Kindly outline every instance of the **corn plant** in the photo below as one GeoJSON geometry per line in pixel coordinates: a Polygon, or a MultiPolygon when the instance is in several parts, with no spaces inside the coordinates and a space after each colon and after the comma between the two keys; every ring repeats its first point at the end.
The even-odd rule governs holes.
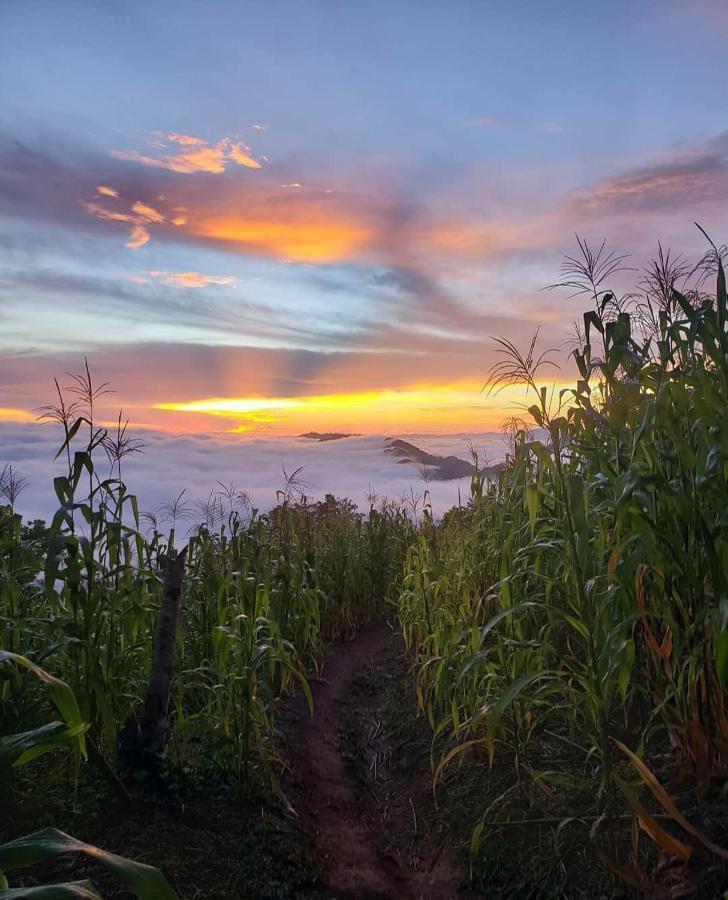
{"type": "Polygon", "coordinates": [[[18,898],[81,898],[85,900],[101,900],[102,895],[97,892],[90,880],[11,888],[5,875],[67,854],[81,854],[102,865],[122,884],[142,900],[177,900],[177,895],[159,869],[122,857],[76,839],[54,828],[48,828],[0,845],[0,899],[7,900],[18,898]]]}
{"type": "MultiPolygon", "coordinates": [[[[641,282],[644,297],[618,296],[607,285],[624,267],[624,257],[580,243],[581,255],[566,260],[561,286],[593,302],[577,329],[579,344],[573,353],[580,377],[573,389],[557,393],[541,383],[552,356],[537,349],[537,332],[524,353],[506,339],[497,342],[503,358],[492,368],[486,390],[523,383],[532,399],[528,408],[534,428],[509,426],[509,459],[507,469],[490,484],[476,476],[468,507],[450,511],[431,536],[423,529],[408,552],[399,609],[405,640],[414,661],[418,700],[434,728],[434,785],[457,757],[483,749],[492,765],[496,752],[512,756],[516,780],[502,800],[506,816],[513,795],[528,805],[597,781],[580,814],[608,831],[600,850],[610,867],[637,884],[645,882],[634,835],[642,831],[663,850],[684,862],[699,844],[723,856],[680,812],[647,763],[652,746],[668,745],[700,798],[713,775],[725,771],[728,759],[725,689],[728,672],[728,601],[725,509],[728,505],[728,333],[724,252],[713,245],[697,271],[702,286],[707,270],[715,277],[715,294],[682,285],[692,270],[661,249],[641,282]],[[538,743],[546,735],[581,754],[580,771],[547,769],[538,758],[538,743]],[[623,805],[634,815],[632,861],[616,861],[623,805]],[[664,828],[638,798],[641,784],[685,834],[682,840],[664,828]]],[[[486,815],[474,832],[474,848],[483,833],[486,815]]]]}

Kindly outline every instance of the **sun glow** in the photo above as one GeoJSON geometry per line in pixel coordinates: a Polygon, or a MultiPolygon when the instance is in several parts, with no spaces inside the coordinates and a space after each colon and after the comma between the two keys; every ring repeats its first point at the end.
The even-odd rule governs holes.
{"type": "Polygon", "coordinates": [[[358,223],[341,218],[322,219],[318,221],[280,221],[232,216],[222,216],[199,221],[193,229],[198,236],[237,245],[244,249],[254,250],[297,262],[321,263],[342,261],[350,258],[368,242],[369,232],[366,227],[358,223]]]}
{"type": "Polygon", "coordinates": [[[329,429],[375,433],[384,431],[427,430],[450,432],[472,429],[481,430],[496,429],[504,419],[519,413],[528,419],[525,386],[516,385],[490,398],[481,393],[482,383],[465,382],[449,385],[421,385],[403,389],[290,397],[216,397],[185,401],[155,403],[154,409],[162,412],[188,415],[198,428],[210,421],[209,417],[236,420],[227,430],[238,433],[261,431],[284,433],[329,429]]]}
{"type": "Polygon", "coordinates": [[[37,421],[37,416],[28,410],[11,407],[0,407],[0,422],[24,423],[29,422],[37,421]]]}

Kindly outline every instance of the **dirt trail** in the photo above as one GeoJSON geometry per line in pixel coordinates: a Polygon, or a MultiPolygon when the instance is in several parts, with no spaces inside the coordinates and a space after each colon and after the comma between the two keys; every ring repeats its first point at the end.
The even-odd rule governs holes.
{"type": "Polygon", "coordinates": [[[407,738],[395,745],[391,728],[382,712],[380,676],[386,678],[386,666],[399,655],[401,641],[387,624],[367,626],[354,640],[333,645],[320,678],[311,683],[316,713],[312,719],[304,709],[298,708],[289,753],[292,772],[291,797],[302,824],[312,839],[325,882],[323,897],[329,900],[370,900],[395,898],[405,900],[446,900],[463,896],[458,890],[458,878],[441,846],[435,843],[421,811],[419,821],[414,807],[426,805],[420,798],[426,778],[399,773],[398,757],[407,738]]]}

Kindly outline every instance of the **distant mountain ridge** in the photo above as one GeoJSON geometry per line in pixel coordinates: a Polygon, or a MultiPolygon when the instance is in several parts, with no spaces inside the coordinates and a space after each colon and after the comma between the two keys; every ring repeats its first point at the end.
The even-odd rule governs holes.
{"type": "MultiPolygon", "coordinates": [[[[394,438],[385,438],[384,452],[396,457],[398,463],[415,465],[427,468],[429,477],[434,480],[443,481],[472,477],[476,470],[474,464],[453,455],[442,456],[430,453],[405,440],[394,438]]],[[[300,435],[301,438],[321,443],[341,440],[352,437],[362,436],[354,433],[310,431],[300,435]]],[[[501,463],[481,468],[481,474],[487,477],[495,477],[505,466],[501,463]]]]}
{"type": "MultiPolygon", "coordinates": [[[[453,455],[443,456],[431,454],[404,440],[387,438],[385,452],[398,456],[400,463],[413,463],[427,467],[431,478],[435,480],[449,480],[470,477],[477,471],[474,464],[453,455]]],[[[503,463],[483,468],[480,472],[487,477],[496,475],[503,469],[503,463]]]]}
{"type": "Polygon", "coordinates": [[[356,437],[361,435],[354,433],[344,433],[332,432],[320,433],[315,431],[311,431],[300,435],[300,437],[319,442],[325,442],[339,440],[351,437],[356,437]]]}

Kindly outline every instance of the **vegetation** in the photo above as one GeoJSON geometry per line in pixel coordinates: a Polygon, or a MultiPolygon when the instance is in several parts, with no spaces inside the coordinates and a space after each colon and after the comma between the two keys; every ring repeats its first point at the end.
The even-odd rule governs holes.
{"type": "MultiPolygon", "coordinates": [[[[177,896],[162,873],[155,868],[134,862],[78,840],[54,828],[47,829],[0,844],[0,895],[8,900],[13,897],[84,898],[100,898],[93,885],[89,880],[35,886],[31,888],[10,888],[5,873],[28,867],[48,859],[68,854],[84,854],[108,868],[117,879],[143,900],[176,900],[177,896]]],[[[46,671],[25,657],[5,651],[0,651],[0,663],[13,664],[34,674],[46,690],[52,706],[65,721],[54,721],[22,733],[7,735],[0,739],[0,778],[7,778],[8,771],[22,766],[43,755],[63,746],[71,747],[77,761],[87,757],[85,734],[88,726],[83,722],[75,695],[69,685],[46,671]]]]}
{"type": "Polygon", "coordinates": [[[550,355],[537,353],[535,337],[525,355],[508,341],[499,341],[503,357],[491,372],[487,391],[523,381],[535,400],[529,409],[535,433],[523,426],[516,434],[511,463],[495,483],[485,484],[476,477],[470,507],[450,514],[431,535],[423,531],[409,553],[399,612],[407,644],[415,660],[419,702],[436,733],[435,783],[462,754],[485,751],[490,762],[504,753],[513,765],[513,780],[483,814],[473,834],[472,850],[514,818],[548,826],[556,853],[579,828],[590,834],[609,868],[636,886],[648,881],[640,833],[671,858],[686,863],[704,848],[724,858],[728,855],[686,819],[658,776],[683,785],[689,806],[723,795],[728,733],[724,695],[728,670],[728,393],[728,350],[726,284],[721,252],[713,247],[698,272],[716,274],[716,292],[680,291],[675,283],[680,266],[663,254],[647,274],[646,294],[620,299],[605,286],[623,260],[583,245],[581,258],[567,260],[565,284],[592,297],[593,307],[584,314],[575,356],[580,376],[575,388],[556,394],[538,383],[550,355]]]}
{"type": "Polygon", "coordinates": [[[551,355],[537,350],[537,334],[525,353],[505,339],[485,390],[523,382],[531,394],[530,425],[516,418],[505,429],[510,443],[507,465],[487,481],[476,461],[470,501],[436,521],[426,503],[420,517],[374,497],[367,516],[339,498],[308,501],[300,471],[287,475],[273,512],[261,516],[234,485],[222,486],[197,508],[183,494],[154,515],[142,517],[122,478],[125,457],[140,450],[121,421],[112,433],[97,424],[94,408],[106,385],[95,386],[87,367],[43,414],[64,429],[59,455],[67,470],[53,482],[60,506],[49,528],[23,525],[15,507],[23,482],[10,466],[3,470],[0,526],[0,778],[10,779],[16,765],[46,752],[76,778],[87,749],[107,778],[148,779],[151,773],[124,752],[136,730],[149,678],[165,562],[187,544],[184,608],[177,644],[165,765],[196,779],[224,770],[281,796],[276,722],[282,698],[298,689],[311,701],[309,681],[327,641],[351,634],[387,609],[399,617],[415,684],[417,703],[432,728],[432,784],[437,797],[477,774],[469,842],[474,874],[503,839],[550,858],[550,886],[577,895],[568,867],[587,852],[618,880],[643,890],[655,879],[677,893],[689,879],[707,889],[725,889],[728,825],[720,811],[727,790],[728,733],[725,700],[728,660],[728,309],[722,248],[713,247],[694,270],[661,251],[633,294],[619,296],[609,285],[623,277],[623,258],[580,242],[580,255],[566,260],[561,285],[591,301],[576,332],[577,385],[560,393],[546,384],[551,355]],[[48,692],[59,719],[47,724],[42,705],[48,692]],[[30,681],[18,666],[44,675],[30,681]]]}

